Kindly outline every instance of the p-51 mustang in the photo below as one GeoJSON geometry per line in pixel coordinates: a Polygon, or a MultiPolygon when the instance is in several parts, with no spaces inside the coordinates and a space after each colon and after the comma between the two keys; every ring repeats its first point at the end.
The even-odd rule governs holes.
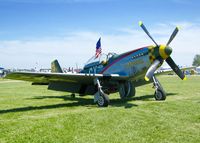
{"type": "Polygon", "coordinates": [[[65,91],[73,93],[71,94],[78,93],[81,95],[94,95],[94,100],[100,107],[104,107],[108,106],[109,102],[108,94],[119,92],[121,99],[131,97],[135,95],[135,88],[139,86],[153,82],[155,90],[155,100],[166,100],[166,94],[161,85],[155,76],[156,75],[155,71],[166,61],[175,73],[182,79],[186,79],[186,77],[175,63],[170,56],[172,52],[172,48],[169,45],[179,31],[178,27],[176,27],[168,41],[166,45],[158,45],[147,30],[142,22],[138,22],[140,26],[149,37],[154,42],[155,46],[148,46],[130,51],[125,53],[118,55],[114,53],[110,53],[106,55],[101,54],[100,43],[100,39],[97,43],[97,50],[98,54],[91,58],[80,73],[63,73],[63,72],[57,60],[53,61],[51,65],[52,73],[45,73],[23,72],[15,72],[8,75],[7,74],[7,78],[21,80],[30,81],[34,84],[48,84],[48,90],[65,91]]]}

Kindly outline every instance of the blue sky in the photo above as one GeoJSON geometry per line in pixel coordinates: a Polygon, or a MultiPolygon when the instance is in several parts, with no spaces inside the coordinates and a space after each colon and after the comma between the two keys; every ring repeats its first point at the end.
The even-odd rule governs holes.
{"type": "Polygon", "coordinates": [[[178,36],[174,41],[178,40],[180,41],[174,43],[174,49],[178,46],[180,46],[173,54],[180,64],[190,65],[196,52],[200,50],[198,46],[198,38],[196,41],[193,37],[200,36],[199,32],[200,28],[199,24],[200,20],[199,12],[200,14],[200,1],[196,0],[167,0],[163,1],[159,0],[140,0],[136,1],[130,0],[0,0],[0,66],[18,68],[25,68],[34,67],[35,63],[39,63],[39,67],[50,67],[50,63],[53,58],[58,58],[63,66],[72,66],[77,63],[83,65],[87,59],[91,57],[94,52],[96,42],[101,35],[102,39],[102,45],[105,51],[123,52],[126,50],[131,50],[140,46],[149,45],[153,44],[138,26],[138,21],[142,20],[154,37],[162,42],[166,42],[174,28],[178,23],[183,29],[182,33],[186,39],[181,38],[181,30],[178,36]],[[183,45],[191,45],[190,49],[194,48],[193,52],[187,51],[188,47],[183,45]],[[188,57],[183,59],[182,59],[178,52],[188,57]],[[184,44],[188,39],[189,43],[184,44]],[[190,34],[193,36],[188,37],[190,34]]]}

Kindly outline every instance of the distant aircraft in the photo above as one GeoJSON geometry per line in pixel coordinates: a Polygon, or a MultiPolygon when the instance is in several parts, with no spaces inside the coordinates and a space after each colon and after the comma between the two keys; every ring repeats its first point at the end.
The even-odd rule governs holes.
{"type": "Polygon", "coordinates": [[[149,37],[154,42],[155,46],[148,46],[117,55],[118,54],[110,53],[106,55],[101,53],[101,44],[97,41],[97,46],[96,55],[89,60],[80,73],[63,73],[63,72],[57,60],[53,61],[51,66],[52,68],[52,73],[45,73],[23,72],[15,72],[8,75],[7,74],[7,78],[21,80],[30,81],[36,84],[48,84],[48,90],[64,91],[71,92],[73,96],[77,93],[81,95],[94,95],[94,102],[98,104],[98,106],[103,107],[108,106],[109,102],[108,94],[119,92],[121,99],[130,97],[135,96],[135,87],[147,84],[153,82],[155,90],[155,100],[166,100],[166,94],[157,78],[154,76],[156,75],[155,71],[166,61],[175,73],[182,79],[186,79],[185,75],[182,72],[170,56],[172,52],[172,48],[169,45],[179,31],[179,27],[176,27],[169,39],[166,45],[158,45],[147,30],[143,23],[139,22],[140,26],[149,37]]]}
{"type": "MultiPolygon", "coordinates": [[[[191,74],[197,74],[196,70],[195,72],[196,67],[194,66],[178,66],[181,70],[184,74],[185,72],[185,75],[189,74],[193,75],[191,74]]],[[[155,72],[155,74],[161,74],[159,73],[167,74],[171,74],[169,75],[173,74],[174,74],[174,73],[171,67],[159,67],[155,72]]]]}

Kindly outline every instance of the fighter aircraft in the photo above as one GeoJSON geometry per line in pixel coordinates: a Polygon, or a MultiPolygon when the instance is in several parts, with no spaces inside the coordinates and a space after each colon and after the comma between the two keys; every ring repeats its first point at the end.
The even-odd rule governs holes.
{"type": "MultiPolygon", "coordinates": [[[[148,46],[133,50],[122,54],[108,53],[107,55],[101,54],[101,49],[97,48],[97,54],[89,60],[80,73],[63,73],[63,72],[57,60],[53,61],[51,65],[52,69],[52,73],[45,73],[23,72],[15,72],[8,75],[7,74],[7,78],[27,81],[31,81],[35,84],[48,84],[48,90],[64,91],[69,92],[73,95],[76,93],[80,94],[80,96],[85,95],[94,95],[94,102],[98,104],[99,107],[104,107],[108,106],[109,102],[108,94],[119,92],[120,98],[126,98],[130,97],[135,96],[135,88],[149,83],[153,83],[155,90],[155,100],[166,100],[166,94],[160,83],[154,75],[159,74],[154,72],[166,61],[172,69],[182,80],[187,78],[185,76],[170,56],[172,52],[172,49],[169,45],[172,41],[180,29],[177,26],[171,35],[166,45],[161,45],[157,44],[146,28],[142,22],[138,22],[140,26],[149,37],[153,41],[155,45],[152,46],[148,46]]],[[[97,42],[97,47],[99,47],[101,43],[97,42]]]]}

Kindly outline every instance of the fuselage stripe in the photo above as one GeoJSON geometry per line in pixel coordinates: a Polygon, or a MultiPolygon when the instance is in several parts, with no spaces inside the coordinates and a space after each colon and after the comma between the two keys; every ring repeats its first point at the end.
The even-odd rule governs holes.
{"type": "Polygon", "coordinates": [[[126,57],[133,53],[145,48],[145,47],[141,48],[140,48],[129,52],[123,55],[119,58],[115,60],[104,68],[100,73],[101,74],[102,74],[109,68],[114,64],[126,57]]]}

